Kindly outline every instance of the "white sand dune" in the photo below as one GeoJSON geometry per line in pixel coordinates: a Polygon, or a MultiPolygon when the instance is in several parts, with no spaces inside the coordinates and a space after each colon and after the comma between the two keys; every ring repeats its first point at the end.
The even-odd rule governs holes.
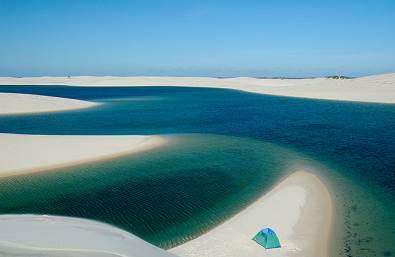
{"type": "Polygon", "coordinates": [[[25,77],[21,78],[5,77],[0,77],[0,85],[67,85],[90,86],[178,86],[208,87],[219,88],[225,88],[234,89],[257,93],[286,96],[338,100],[389,103],[395,103],[395,73],[371,76],[352,79],[329,79],[325,78],[303,79],[262,79],[245,77],[227,78],[193,77],[119,77],[105,76],[101,77],[87,76],[65,77],[25,77]]]}
{"type": "Polygon", "coordinates": [[[167,139],[159,136],[76,136],[51,135],[38,135],[8,134],[0,133],[0,177],[24,174],[46,170],[51,168],[68,166],[85,162],[89,162],[139,152],[146,151],[160,146],[165,143],[167,139]]]}
{"type": "Polygon", "coordinates": [[[40,95],[27,94],[5,93],[0,93],[0,114],[18,114],[31,113],[44,112],[63,111],[86,108],[92,107],[98,105],[97,103],[66,98],[44,96],[40,95]]]}
{"type": "Polygon", "coordinates": [[[54,257],[174,257],[174,255],[150,244],[127,232],[106,224],[84,219],[54,216],[28,215],[0,215],[0,256],[5,257],[13,257],[17,256],[22,257],[43,256],[54,257]]]}
{"type": "Polygon", "coordinates": [[[260,198],[250,206],[222,224],[205,234],[195,239],[170,250],[174,254],[185,257],[238,257],[242,256],[255,257],[267,256],[278,257],[290,256],[317,257],[328,257],[328,244],[333,213],[333,206],[331,198],[325,186],[316,176],[306,172],[296,172],[284,180],[272,190],[260,198]],[[259,230],[268,226],[276,231],[283,248],[267,250],[256,243],[252,239],[259,230]]]}

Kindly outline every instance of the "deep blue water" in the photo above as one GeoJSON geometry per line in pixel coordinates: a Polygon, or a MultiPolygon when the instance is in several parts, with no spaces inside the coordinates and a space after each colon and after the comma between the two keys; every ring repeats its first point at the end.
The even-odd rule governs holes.
{"type": "MultiPolygon", "coordinates": [[[[33,196],[29,202],[10,200],[0,205],[0,212],[33,212],[63,214],[96,218],[121,226],[155,243],[167,247],[187,239],[222,221],[210,214],[214,209],[217,213],[233,213],[244,206],[243,202],[251,201],[286,173],[284,169],[291,166],[298,159],[321,165],[322,175],[335,190],[339,220],[336,232],[336,254],[347,256],[395,256],[395,174],[395,105],[299,99],[261,95],[230,90],[165,87],[104,87],[24,86],[0,86],[0,92],[31,93],[95,101],[103,103],[98,107],[76,111],[29,115],[0,115],[0,132],[44,134],[160,134],[173,135],[180,141],[192,141],[195,147],[184,149],[182,142],[169,147],[176,153],[173,157],[166,151],[159,154],[153,166],[137,161],[145,158],[155,160],[152,154],[137,157],[129,157],[113,164],[109,162],[92,167],[83,166],[74,168],[76,174],[83,169],[93,169],[92,173],[99,179],[99,172],[106,165],[112,169],[117,165],[124,167],[137,166],[137,170],[154,172],[151,178],[139,182],[140,177],[129,178],[132,183],[118,190],[126,192],[126,188],[134,188],[143,194],[147,188],[153,186],[164,192],[169,181],[179,181],[173,185],[193,185],[201,189],[194,192],[188,192],[191,186],[176,187],[177,194],[184,193],[191,196],[184,199],[185,204],[198,197],[205,188],[207,202],[198,202],[196,206],[188,206],[188,214],[173,210],[174,223],[167,223],[159,217],[168,217],[169,213],[156,214],[147,207],[144,214],[132,210],[125,215],[129,217],[154,216],[143,220],[147,228],[133,228],[133,221],[121,222],[120,216],[115,221],[97,214],[97,209],[83,214],[85,200],[78,197],[82,192],[69,191],[77,196],[71,200],[62,195],[62,202],[57,206],[72,206],[75,212],[67,213],[61,208],[57,209],[49,208],[48,196],[43,194],[43,205],[37,205],[37,199],[33,196]],[[238,172],[241,168],[252,172],[243,183],[236,183],[240,177],[234,177],[225,188],[216,188],[217,182],[238,172]],[[158,178],[157,169],[167,161],[171,163],[162,177],[152,185],[152,177],[158,178]],[[208,184],[210,189],[198,184],[199,173],[207,175],[201,179],[213,182],[208,184]],[[210,161],[213,166],[203,167],[197,158],[199,152],[199,159],[210,161]],[[261,160],[246,167],[251,155],[261,160]],[[180,175],[185,169],[189,170],[187,179],[180,175]],[[260,149],[272,154],[265,159],[260,149]],[[272,179],[267,181],[262,174],[271,174],[272,179]],[[228,159],[237,160],[234,166],[229,165],[228,159]],[[180,227],[193,226],[190,231],[180,227]],[[191,226],[192,220],[198,220],[197,224],[191,226]],[[196,166],[190,164],[194,161],[199,162],[196,166]],[[228,187],[236,188],[233,193],[228,187]],[[281,156],[289,156],[286,161],[281,156]],[[237,142],[229,145],[225,142],[237,142]],[[213,155],[218,158],[209,159],[213,155]]],[[[40,180],[59,181],[58,174],[39,178],[27,177],[22,182],[18,180],[6,181],[0,193],[0,199],[5,197],[14,185],[44,184],[40,180]]],[[[108,195],[114,188],[114,184],[105,185],[100,193],[108,195]]],[[[108,202],[113,201],[121,194],[113,193],[108,202]]],[[[113,216],[114,208],[107,213],[107,217],[113,216]]],[[[94,200],[95,194],[86,197],[94,200]]],[[[74,176],[69,183],[79,179],[74,176]]],[[[142,202],[133,198],[134,204],[142,202]]],[[[54,190],[46,188],[40,191],[54,190]]],[[[169,198],[174,197],[169,191],[169,198]]],[[[94,192],[92,188],[85,191],[94,192]]],[[[161,210],[170,209],[165,206],[161,210]]]]}

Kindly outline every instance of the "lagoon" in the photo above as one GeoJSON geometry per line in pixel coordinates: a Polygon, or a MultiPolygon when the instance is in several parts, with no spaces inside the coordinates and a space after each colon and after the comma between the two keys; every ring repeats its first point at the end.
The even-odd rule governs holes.
{"type": "Polygon", "coordinates": [[[268,96],[223,89],[160,87],[106,87],[24,86],[0,86],[0,92],[31,93],[96,101],[103,104],[90,109],[65,112],[28,115],[0,115],[0,132],[15,133],[48,134],[163,134],[172,139],[169,145],[151,152],[106,161],[60,169],[55,172],[1,179],[0,184],[0,213],[35,213],[56,214],[90,218],[107,222],[127,230],[161,247],[168,248],[195,237],[220,223],[231,216],[268,190],[277,182],[295,168],[300,167],[318,173],[329,185],[336,201],[337,212],[333,244],[333,256],[390,256],[395,253],[393,246],[395,225],[395,105],[356,103],[268,96]]]}

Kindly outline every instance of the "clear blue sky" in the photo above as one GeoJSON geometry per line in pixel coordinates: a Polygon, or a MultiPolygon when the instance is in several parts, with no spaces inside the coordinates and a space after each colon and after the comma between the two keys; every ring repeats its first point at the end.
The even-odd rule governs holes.
{"type": "Polygon", "coordinates": [[[92,0],[23,0],[0,0],[0,76],[77,75],[170,75],[185,76],[189,75],[210,76],[310,76],[340,74],[356,76],[376,73],[395,72],[395,0],[334,0],[328,1],[288,0],[225,0],[221,1],[189,0],[123,0],[96,1],[92,0]]]}

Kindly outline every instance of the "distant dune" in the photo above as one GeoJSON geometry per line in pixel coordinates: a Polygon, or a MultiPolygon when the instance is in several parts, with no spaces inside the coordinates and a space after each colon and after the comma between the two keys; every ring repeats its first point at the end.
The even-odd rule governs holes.
{"type": "Polygon", "coordinates": [[[24,77],[20,78],[6,77],[0,77],[0,85],[48,85],[93,86],[183,86],[202,87],[225,88],[240,90],[257,93],[285,96],[337,100],[388,103],[395,103],[395,73],[348,79],[322,78],[292,79],[266,79],[245,77],[225,78],[195,77],[121,77],[104,76],[102,77],[86,76],[66,77],[24,77]]]}

